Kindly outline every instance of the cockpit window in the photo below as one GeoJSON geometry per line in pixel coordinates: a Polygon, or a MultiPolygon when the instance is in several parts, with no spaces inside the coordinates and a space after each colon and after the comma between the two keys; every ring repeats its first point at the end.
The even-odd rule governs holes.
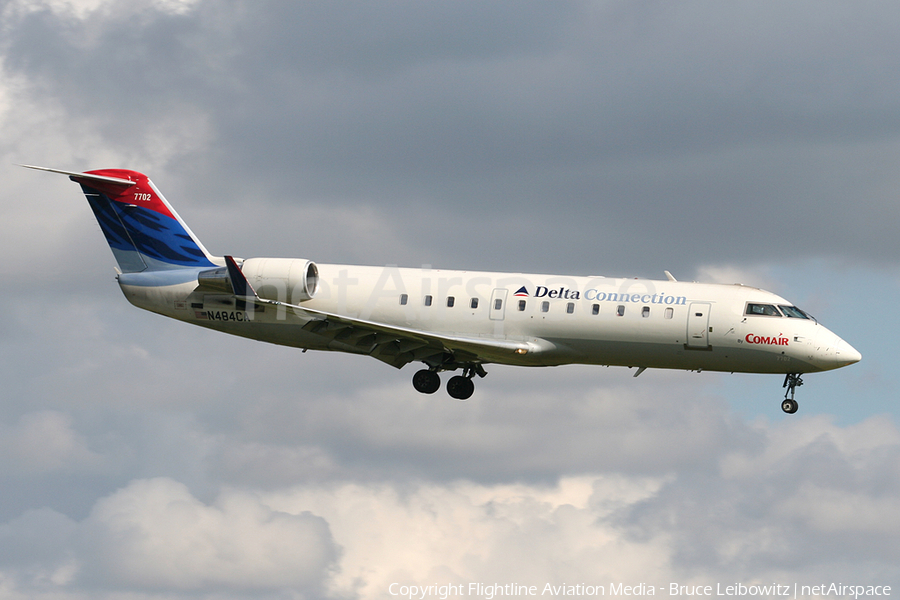
{"type": "Polygon", "coordinates": [[[774,305],[764,304],[748,303],[745,312],[746,315],[753,315],[768,316],[781,317],[782,315],[774,305]]]}
{"type": "Polygon", "coordinates": [[[798,308],[793,306],[789,306],[779,305],[779,307],[785,316],[795,318],[809,319],[809,316],[805,312],[798,308]]]}

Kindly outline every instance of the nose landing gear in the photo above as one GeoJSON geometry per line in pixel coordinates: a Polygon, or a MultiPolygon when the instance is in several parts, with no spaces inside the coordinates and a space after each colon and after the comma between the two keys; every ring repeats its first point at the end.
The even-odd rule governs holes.
{"type": "Polygon", "coordinates": [[[781,405],[783,411],[788,414],[793,414],[797,412],[799,406],[794,398],[795,388],[803,385],[801,374],[787,374],[783,386],[786,389],[785,393],[785,397],[781,405]]]}

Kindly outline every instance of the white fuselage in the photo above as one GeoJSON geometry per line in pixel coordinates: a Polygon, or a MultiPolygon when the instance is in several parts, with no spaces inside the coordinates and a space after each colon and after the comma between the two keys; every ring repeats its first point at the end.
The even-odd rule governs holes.
{"type": "MultiPolygon", "coordinates": [[[[297,297],[298,282],[292,269],[266,269],[266,262],[286,259],[251,259],[243,262],[243,270],[259,297],[337,315],[409,329],[495,342],[519,342],[526,347],[516,352],[491,344],[479,353],[485,362],[527,366],[544,366],[576,363],[635,367],[767,373],[806,373],[836,368],[859,361],[859,353],[825,327],[798,311],[801,316],[748,314],[748,305],[791,307],[791,302],[771,293],[747,286],[648,280],[318,264],[318,286],[313,298],[297,297]]],[[[371,349],[360,340],[335,334],[327,336],[309,329],[309,317],[289,306],[241,304],[231,294],[202,287],[189,269],[167,272],[121,274],[118,280],[127,298],[136,306],[187,322],[241,336],[288,346],[369,354],[371,349]]]]}
{"type": "Polygon", "coordinates": [[[838,368],[861,360],[858,352],[803,311],[778,296],[752,287],[678,282],[667,273],[667,281],[341,265],[318,265],[306,259],[258,258],[243,260],[211,255],[146,175],[129,169],[107,169],[79,172],[32,166],[38,170],[66,175],[81,187],[119,266],[118,283],[129,301],[139,307],[186,322],[240,336],[287,346],[367,355],[398,368],[415,361],[426,365],[412,376],[413,388],[429,395],[441,387],[440,372],[463,370],[446,381],[447,393],[462,401],[474,393],[473,376],[485,377],[484,363],[545,366],[577,363],[637,367],[636,376],[648,368],[660,368],[785,374],[782,411],[796,413],[795,388],[802,384],[801,374],[838,368]]]}

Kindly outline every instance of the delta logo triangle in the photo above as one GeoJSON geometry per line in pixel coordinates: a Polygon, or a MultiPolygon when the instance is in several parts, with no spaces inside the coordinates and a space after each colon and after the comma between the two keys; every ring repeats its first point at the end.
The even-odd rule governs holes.
{"type": "Polygon", "coordinates": [[[521,297],[528,297],[529,295],[525,286],[521,286],[515,293],[514,296],[521,297]]]}

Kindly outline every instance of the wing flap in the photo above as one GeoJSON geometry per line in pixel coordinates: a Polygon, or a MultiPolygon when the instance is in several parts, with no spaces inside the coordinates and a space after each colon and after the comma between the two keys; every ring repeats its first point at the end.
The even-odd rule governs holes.
{"type": "Polygon", "coordinates": [[[291,309],[298,317],[310,319],[304,328],[310,331],[356,347],[366,353],[398,368],[410,362],[435,358],[447,353],[453,353],[460,362],[493,362],[497,354],[524,354],[540,350],[537,345],[529,342],[504,339],[449,335],[406,328],[328,313],[302,306],[261,299],[260,302],[291,309]]]}
{"type": "Polygon", "coordinates": [[[399,368],[410,362],[432,358],[438,360],[443,354],[452,353],[460,362],[493,362],[498,355],[524,354],[542,350],[536,339],[532,342],[486,337],[450,335],[413,329],[325,312],[304,306],[260,298],[244,276],[232,257],[226,256],[226,263],[235,296],[259,303],[290,309],[295,316],[307,321],[303,329],[329,339],[334,343],[371,356],[399,368]]]}

